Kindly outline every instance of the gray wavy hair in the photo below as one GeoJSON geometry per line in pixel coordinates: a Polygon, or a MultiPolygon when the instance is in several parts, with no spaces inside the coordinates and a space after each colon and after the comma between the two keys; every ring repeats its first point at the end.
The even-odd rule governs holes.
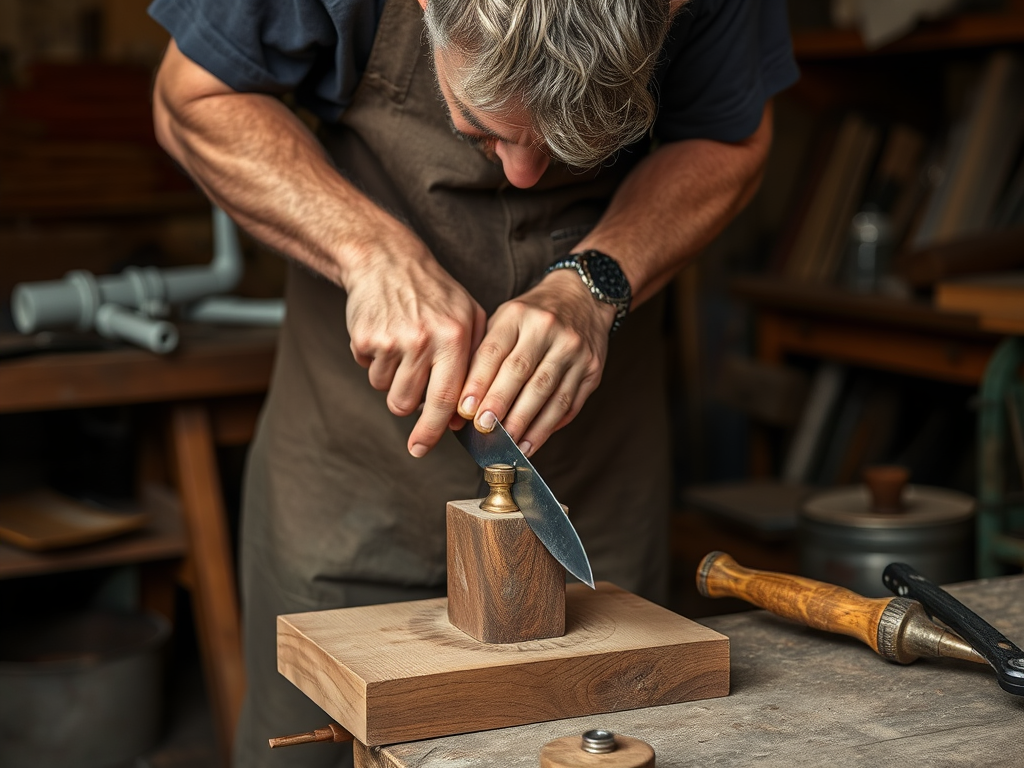
{"type": "Polygon", "coordinates": [[[428,0],[424,17],[431,47],[458,63],[459,81],[452,84],[462,102],[489,115],[523,106],[554,157],[572,166],[590,169],[622,148],[640,139],[649,131],[658,110],[651,80],[669,24],[669,0],[428,0]]]}

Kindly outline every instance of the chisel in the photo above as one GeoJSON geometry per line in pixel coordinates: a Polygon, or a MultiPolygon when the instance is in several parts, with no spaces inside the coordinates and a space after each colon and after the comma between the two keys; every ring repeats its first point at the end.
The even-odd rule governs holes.
{"type": "Polygon", "coordinates": [[[697,589],[705,597],[736,597],[783,617],[817,629],[847,635],[862,641],[885,659],[902,664],[910,663],[920,657],[950,657],[983,663],[987,660],[960,637],[931,621],[920,602],[902,597],[882,598],[866,598],[845,588],[794,575],[744,568],[725,552],[708,553],[697,570],[697,589]]]}

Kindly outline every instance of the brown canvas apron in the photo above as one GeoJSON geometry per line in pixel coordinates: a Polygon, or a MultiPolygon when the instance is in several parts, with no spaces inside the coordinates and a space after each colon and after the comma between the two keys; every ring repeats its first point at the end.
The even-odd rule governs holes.
{"type": "MultiPolygon", "coordinates": [[[[273,632],[275,614],[426,596],[445,587],[445,502],[483,496],[481,472],[451,434],[423,459],[409,457],[405,443],[416,418],[396,418],[386,409],[386,394],[373,390],[351,354],[345,319],[345,292],[300,267],[290,267],[286,315],[271,390],[248,464],[242,532],[244,618],[250,691],[239,732],[236,765],[272,765],[278,758],[265,748],[267,736],[322,726],[323,714],[276,673],[273,632]]],[[[320,136],[342,174],[414,229],[441,263],[489,312],[526,290],[597,221],[615,187],[638,157],[626,154],[616,164],[582,176],[554,163],[535,188],[518,191],[479,151],[454,136],[438,94],[417,0],[390,0],[385,6],[366,72],[340,122],[320,136]]],[[[569,512],[591,559],[594,576],[655,599],[664,599],[667,557],[666,530],[670,498],[668,429],[665,402],[660,302],[654,301],[635,311],[613,340],[602,382],[577,419],[543,446],[533,461],[569,512]]],[[[331,765],[327,750],[310,749],[282,760],[289,765],[331,765]]]]}

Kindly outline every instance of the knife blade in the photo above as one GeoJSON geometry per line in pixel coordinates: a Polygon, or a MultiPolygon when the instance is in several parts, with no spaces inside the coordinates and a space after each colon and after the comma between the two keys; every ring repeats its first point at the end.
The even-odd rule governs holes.
{"type": "Polygon", "coordinates": [[[470,421],[454,434],[481,468],[494,464],[507,464],[516,467],[516,479],[511,488],[512,495],[529,526],[552,556],[580,581],[594,589],[594,581],[589,560],[578,535],[561,506],[541,476],[521,451],[501,424],[496,421],[494,428],[488,433],[479,432],[470,421]]]}

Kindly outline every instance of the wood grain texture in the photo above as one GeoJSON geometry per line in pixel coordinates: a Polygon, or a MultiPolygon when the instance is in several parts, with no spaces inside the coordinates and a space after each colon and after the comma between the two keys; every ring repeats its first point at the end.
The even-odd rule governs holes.
{"type": "Polygon", "coordinates": [[[877,629],[883,612],[893,598],[865,598],[845,588],[794,575],[744,568],[726,553],[716,552],[708,555],[698,569],[698,589],[708,597],[732,597],[739,598],[778,615],[801,623],[813,628],[854,637],[878,652],[877,629]]]}
{"type": "Polygon", "coordinates": [[[642,740],[616,734],[616,748],[613,752],[601,754],[592,754],[582,750],[582,736],[566,736],[548,743],[540,751],[540,768],[655,768],[655,754],[651,746],[642,740]]]}
{"type": "MultiPolygon", "coordinates": [[[[893,666],[851,638],[823,633],[758,610],[701,620],[729,636],[733,687],[729,697],[595,716],[363,749],[357,745],[356,768],[465,768],[469,766],[499,766],[503,768],[537,768],[540,748],[554,739],[601,727],[644,740],[654,748],[660,767],[713,766],[720,768],[879,768],[883,766],[928,766],[932,768],[1005,768],[1021,764],[1021,722],[1024,699],[1001,692],[993,672],[983,666],[949,660],[923,660],[907,666],[893,666]]],[[[947,590],[1017,643],[1024,635],[1024,575],[954,585],[947,590]]]]}
{"type": "Polygon", "coordinates": [[[517,643],[563,636],[565,632],[565,571],[534,534],[521,513],[492,513],[480,509],[480,500],[450,501],[447,506],[448,619],[453,625],[477,640],[486,643],[517,643]]]}
{"type": "Polygon", "coordinates": [[[577,584],[566,588],[566,634],[559,638],[504,645],[479,643],[448,623],[446,598],[278,616],[278,667],[280,672],[365,745],[369,746],[728,695],[729,685],[729,649],[726,637],[605,582],[595,590],[577,584]]]}

